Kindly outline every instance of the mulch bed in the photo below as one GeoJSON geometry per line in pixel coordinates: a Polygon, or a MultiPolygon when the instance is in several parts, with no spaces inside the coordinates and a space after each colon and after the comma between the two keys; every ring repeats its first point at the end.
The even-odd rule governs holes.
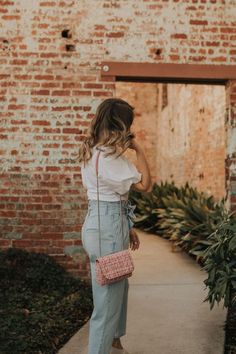
{"type": "Polygon", "coordinates": [[[70,275],[64,268],[59,265],[49,256],[44,254],[29,252],[15,248],[10,248],[0,252],[0,354],[16,354],[20,353],[29,354],[55,354],[83,324],[89,319],[93,308],[91,286],[87,283],[70,275]]]}

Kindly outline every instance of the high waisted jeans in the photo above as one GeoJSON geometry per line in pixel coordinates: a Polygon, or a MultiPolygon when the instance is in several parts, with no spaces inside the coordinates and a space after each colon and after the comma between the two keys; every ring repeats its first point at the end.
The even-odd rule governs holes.
{"type": "MultiPolygon", "coordinates": [[[[127,307],[128,293],[129,284],[127,279],[121,280],[115,283],[101,286],[96,282],[95,264],[96,258],[100,256],[98,222],[98,206],[96,200],[89,200],[88,211],[82,229],[82,244],[90,259],[90,263],[92,286],[94,310],[90,319],[89,337],[88,354],[109,354],[112,344],[113,338],[118,338],[126,334],[127,307]]],[[[124,249],[128,249],[129,245],[129,230],[133,224],[131,219],[133,208],[128,201],[122,201],[123,239],[120,217],[120,201],[116,202],[104,201],[99,201],[100,211],[101,247],[101,256],[124,249]]]]}

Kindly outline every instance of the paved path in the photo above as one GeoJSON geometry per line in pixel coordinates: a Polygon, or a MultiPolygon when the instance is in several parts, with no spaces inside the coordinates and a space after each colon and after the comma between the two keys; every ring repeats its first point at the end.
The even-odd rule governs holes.
{"type": "MultiPolygon", "coordinates": [[[[157,236],[138,231],[141,242],[140,250],[132,252],[135,263],[135,273],[130,280],[128,312],[127,335],[122,338],[123,346],[132,354],[223,354],[224,338],[224,332],[223,327],[226,316],[226,311],[222,303],[210,310],[209,304],[203,301],[207,294],[203,281],[206,277],[206,273],[200,270],[200,266],[185,253],[178,250],[172,253],[170,241],[157,236]]],[[[59,354],[87,354],[86,350],[88,331],[88,323],[59,351],[59,354]]]]}

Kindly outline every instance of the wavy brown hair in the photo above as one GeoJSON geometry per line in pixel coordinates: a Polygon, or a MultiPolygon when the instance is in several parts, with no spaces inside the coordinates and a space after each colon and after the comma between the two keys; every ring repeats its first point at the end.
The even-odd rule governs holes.
{"type": "Polygon", "coordinates": [[[134,134],[130,132],[130,128],[133,122],[134,116],[134,108],[127,102],[119,98],[107,98],[97,108],[96,113],[88,129],[88,133],[83,142],[80,148],[77,161],[86,163],[92,157],[92,149],[94,146],[101,147],[101,146],[108,147],[110,151],[106,152],[106,156],[113,154],[117,154],[119,157],[129,147],[134,136],[134,134]]]}

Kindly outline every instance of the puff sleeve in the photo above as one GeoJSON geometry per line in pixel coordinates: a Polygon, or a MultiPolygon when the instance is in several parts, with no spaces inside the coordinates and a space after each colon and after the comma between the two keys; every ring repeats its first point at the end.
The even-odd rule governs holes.
{"type": "Polygon", "coordinates": [[[108,156],[106,157],[101,154],[99,160],[99,164],[98,175],[102,182],[108,186],[114,191],[122,195],[128,192],[130,188],[133,183],[137,183],[141,181],[142,174],[138,171],[135,165],[125,157],[123,156],[116,157],[112,156],[108,156]]]}

